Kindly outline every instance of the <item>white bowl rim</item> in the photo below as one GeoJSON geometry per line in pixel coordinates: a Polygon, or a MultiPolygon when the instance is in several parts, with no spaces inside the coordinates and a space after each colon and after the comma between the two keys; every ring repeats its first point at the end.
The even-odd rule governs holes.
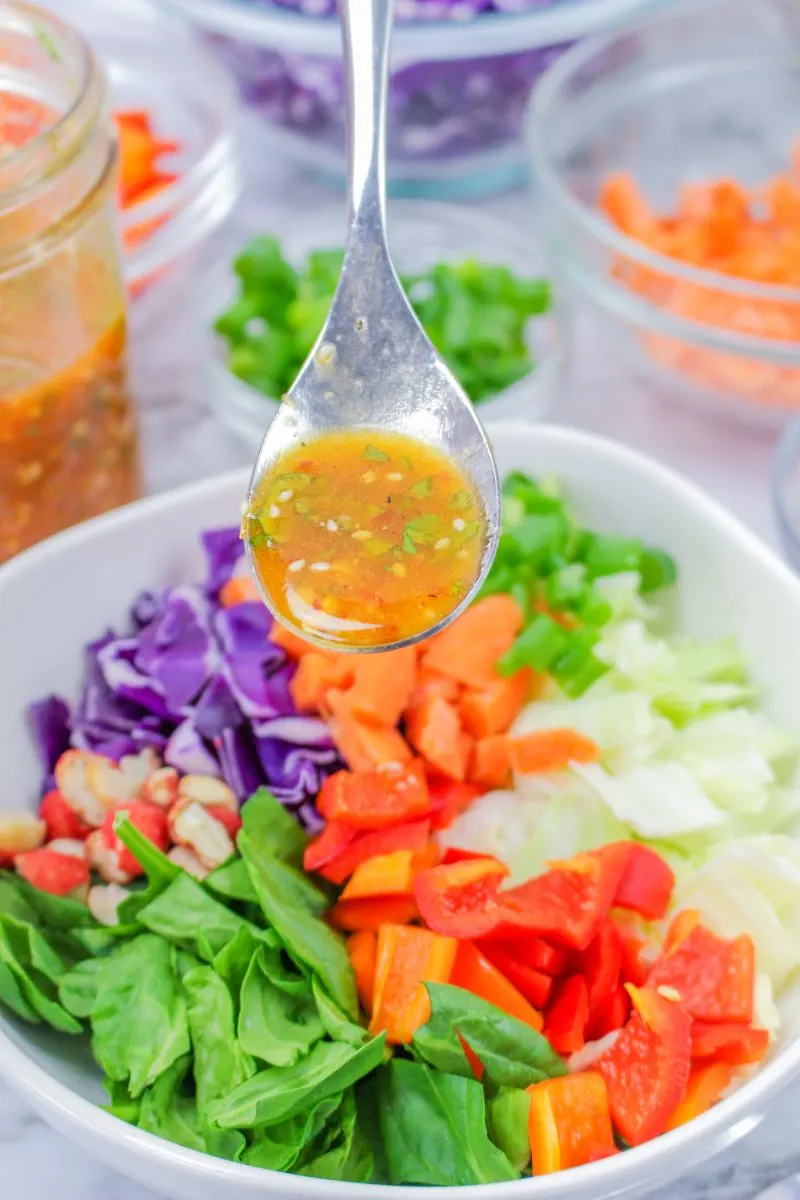
{"type": "MultiPolygon", "coordinates": [[[[342,1200],[343,1193],[368,1200],[417,1200],[424,1189],[417,1186],[342,1183],[277,1172],[235,1163],[181,1147],[126,1124],[54,1079],[0,1027],[0,1075],[39,1110],[52,1113],[57,1122],[79,1126],[90,1139],[108,1141],[145,1153],[151,1162],[177,1167],[196,1180],[210,1176],[232,1187],[263,1177],[265,1194],[279,1186],[282,1195],[304,1200],[313,1194],[324,1200],[342,1200]]],[[[612,1195],[638,1183],[643,1170],[648,1178],[656,1176],[662,1160],[680,1158],[682,1149],[715,1139],[729,1145],[752,1130],[764,1113],[760,1110],[790,1083],[800,1067],[800,1038],[730,1096],[693,1121],[638,1147],[604,1160],[558,1174],[493,1184],[435,1188],[442,1200],[492,1200],[509,1197],[535,1197],[546,1187],[549,1200],[568,1199],[574,1187],[595,1184],[597,1195],[612,1195]]],[[[490,442],[495,428],[507,436],[604,455],[611,469],[617,464],[657,478],[662,486],[684,496],[718,533],[738,542],[761,568],[776,577],[795,594],[800,608],[800,581],[786,564],[748,528],[690,481],[638,451],[601,436],[561,426],[509,421],[486,427],[490,442]]],[[[167,514],[172,505],[216,491],[227,493],[235,482],[245,494],[250,469],[239,469],[144,499],[81,524],[23,552],[0,568],[0,588],[25,570],[33,558],[45,562],[70,548],[92,540],[95,531],[135,523],[142,512],[167,514]]]]}

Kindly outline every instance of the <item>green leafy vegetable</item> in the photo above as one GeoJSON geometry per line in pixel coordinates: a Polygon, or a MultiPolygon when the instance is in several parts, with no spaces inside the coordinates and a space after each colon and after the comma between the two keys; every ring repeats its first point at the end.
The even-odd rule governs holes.
{"type": "Polygon", "coordinates": [[[344,1095],[342,1103],[324,1131],[325,1141],[318,1154],[306,1157],[304,1162],[296,1168],[298,1174],[312,1177],[351,1182],[368,1182],[373,1175],[374,1162],[370,1145],[358,1126],[358,1116],[354,1091],[351,1087],[344,1095]]]}
{"type": "Polygon", "coordinates": [[[185,999],[174,967],[174,951],[168,942],[152,934],[143,934],[123,944],[106,960],[107,969],[100,973],[97,994],[91,1013],[92,1045],[95,1056],[107,1075],[113,1080],[128,1083],[130,1095],[135,1099],[175,1062],[190,1052],[190,1043],[185,999]]]}
{"type": "Polygon", "coordinates": [[[308,840],[298,821],[287,811],[267,788],[261,787],[244,804],[241,811],[244,832],[257,843],[261,851],[296,867],[300,867],[308,840]]]}
{"type": "Polygon", "coordinates": [[[425,1062],[438,1069],[469,1078],[473,1074],[459,1039],[461,1035],[485,1067],[484,1081],[491,1086],[525,1088],[544,1079],[566,1074],[566,1065],[547,1040],[528,1025],[508,1015],[486,1001],[462,989],[446,984],[425,983],[431,1002],[431,1014],[427,1023],[416,1031],[412,1040],[413,1051],[425,1062]]]}
{"type": "Polygon", "coordinates": [[[504,1154],[490,1141],[487,1130],[483,1087],[474,1079],[447,1074],[424,1065],[396,1058],[380,1072],[379,1094],[380,1098],[379,1117],[390,1179],[393,1184],[416,1184],[436,1186],[465,1186],[514,1180],[519,1176],[504,1154]]]}
{"type": "Polygon", "coordinates": [[[5,913],[0,913],[0,997],[18,1015],[33,1023],[43,1020],[61,1032],[75,1034],[82,1032],[81,1024],[63,1007],[58,998],[57,981],[64,972],[64,964],[35,926],[5,913]]]}
{"type": "Polygon", "coordinates": [[[181,1086],[190,1066],[190,1057],[186,1055],[173,1063],[156,1079],[154,1083],[143,1091],[139,1104],[138,1121],[139,1128],[192,1150],[204,1151],[205,1141],[201,1132],[195,1099],[181,1091],[181,1086]]]}
{"type": "Polygon", "coordinates": [[[293,869],[262,850],[246,830],[239,834],[239,847],[255,888],[261,907],[268,922],[278,934],[291,958],[300,965],[317,974],[331,997],[349,1017],[357,1019],[359,1010],[353,973],[343,940],[323,921],[298,903],[297,874],[293,869]]]}
{"type": "Polygon", "coordinates": [[[253,1166],[280,1171],[287,1171],[293,1168],[307,1147],[314,1145],[331,1117],[336,1113],[342,1101],[341,1095],[332,1095],[318,1102],[305,1112],[269,1127],[256,1130],[252,1144],[244,1156],[244,1161],[253,1166]]]}
{"type": "Polygon", "coordinates": [[[99,990],[101,977],[107,966],[107,960],[100,958],[92,958],[77,964],[68,972],[58,978],[58,990],[60,1002],[74,1017],[86,1019],[91,1017],[99,990]]]}
{"type": "Polygon", "coordinates": [[[138,921],[152,932],[188,950],[209,962],[248,922],[209,895],[198,882],[182,871],[179,876],[149,904],[138,912],[138,921]]]}
{"type": "Polygon", "coordinates": [[[526,1091],[514,1088],[501,1087],[496,1094],[488,1100],[487,1107],[488,1130],[492,1141],[505,1155],[519,1173],[524,1172],[530,1164],[531,1156],[529,1128],[530,1096],[526,1091]]]}
{"type": "Polygon", "coordinates": [[[298,976],[299,987],[282,987],[282,970],[272,970],[276,953],[262,948],[251,960],[241,988],[238,1036],[242,1047],[251,1055],[274,1066],[291,1066],[325,1033],[308,981],[298,976]]]}
{"type": "Polygon", "coordinates": [[[328,996],[318,978],[315,975],[312,979],[312,991],[319,1015],[326,1034],[334,1041],[343,1041],[355,1046],[362,1046],[368,1035],[366,1031],[361,1025],[355,1024],[347,1018],[328,996]]]}
{"type": "Polygon", "coordinates": [[[187,973],[182,980],[187,1002],[187,1016],[194,1058],[193,1068],[198,1104],[203,1108],[210,1102],[230,1092],[256,1072],[255,1064],[236,1037],[233,1001],[224,982],[210,966],[199,966],[187,973]]]}
{"type": "Polygon", "coordinates": [[[259,1125],[270,1126],[294,1116],[322,1100],[342,1091],[376,1068],[383,1059],[385,1035],[381,1035],[357,1049],[342,1042],[317,1042],[305,1057],[289,1067],[272,1067],[254,1076],[225,1098],[209,1106],[208,1117],[224,1128],[249,1129],[259,1125]]]}
{"type": "Polygon", "coordinates": [[[147,887],[132,894],[119,905],[118,916],[121,925],[136,921],[140,911],[155,899],[175,880],[185,874],[180,867],[173,863],[127,819],[119,818],[115,823],[115,830],[118,836],[140,863],[147,877],[147,887]]]}

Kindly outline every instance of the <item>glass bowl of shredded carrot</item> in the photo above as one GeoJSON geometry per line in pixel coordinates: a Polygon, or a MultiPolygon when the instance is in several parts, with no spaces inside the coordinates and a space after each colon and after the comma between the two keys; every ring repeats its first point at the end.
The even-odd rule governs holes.
{"type": "Polygon", "coordinates": [[[781,8],[768,0],[756,5],[740,0],[682,4],[623,33],[576,48],[551,69],[534,98],[529,116],[529,142],[545,237],[556,274],[568,288],[590,302],[607,328],[606,344],[654,391],[763,424],[778,426],[800,408],[800,63],[781,8]]]}

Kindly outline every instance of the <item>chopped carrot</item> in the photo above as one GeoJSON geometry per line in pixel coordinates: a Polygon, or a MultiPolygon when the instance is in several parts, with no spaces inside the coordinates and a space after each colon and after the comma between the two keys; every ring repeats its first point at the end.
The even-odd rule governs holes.
{"type": "Polygon", "coordinates": [[[684,1097],[675,1110],[666,1127],[667,1131],[677,1128],[700,1115],[717,1103],[730,1083],[735,1069],[730,1063],[715,1062],[708,1065],[697,1066],[691,1072],[684,1097]]]}
{"type": "Polygon", "coordinates": [[[386,653],[360,656],[355,668],[355,680],[348,697],[351,710],[358,719],[381,726],[394,727],[398,722],[410,699],[415,686],[417,652],[413,646],[386,653]]]}
{"type": "Polygon", "coordinates": [[[388,854],[378,855],[358,865],[341,894],[341,900],[392,895],[411,895],[414,873],[412,850],[399,850],[388,854]]]}
{"type": "Polygon", "coordinates": [[[531,774],[544,773],[565,768],[573,761],[583,763],[596,762],[602,752],[593,741],[570,729],[549,729],[509,738],[509,761],[513,770],[521,774],[531,774]]]}
{"type": "Polygon", "coordinates": [[[384,896],[359,899],[341,900],[334,906],[330,913],[330,919],[335,926],[347,932],[370,931],[377,932],[382,924],[408,924],[418,918],[418,909],[413,896],[384,896]]]}
{"type": "Polygon", "coordinates": [[[434,696],[428,698],[408,714],[406,720],[406,733],[411,744],[431,766],[450,779],[461,780],[465,779],[471,748],[471,739],[463,732],[458,711],[455,707],[439,697],[434,696]]]}
{"type": "Polygon", "coordinates": [[[653,224],[654,216],[643,194],[633,178],[629,174],[620,172],[607,176],[600,191],[599,205],[614,224],[624,232],[632,236],[636,236],[653,224]]]}
{"type": "Polygon", "coordinates": [[[374,1034],[386,1030],[388,1042],[396,1044],[409,1043],[414,1033],[430,1017],[430,1003],[424,982],[445,983],[449,980],[458,947],[456,939],[438,935],[424,929],[387,924],[378,930],[373,1012],[369,1031],[374,1034]]]}
{"type": "Polygon", "coordinates": [[[235,576],[226,582],[220,590],[219,595],[220,604],[225,608],[235,607],[241,603],[260,600],[256,583],[248,576],[235,576]]]}
{"type": "Polygon", "coordinates": [[[304,712],[321,712],[325,706],[328,692],[333,689],[346,689],[351,685],[353,678],[353,665],[351,656],[340,654],[326,654],[314,651],[303,654],[299,661],[297,669],[289,684],[290,694],[297,708],[304,712]]]}
{"type": "Polygon", "coordinates": [[[436,696],[450,703],[455,703],[459,700],[460,687],[459,683],[451,677],[422,665],[417,669],[415,684],[408,702],[408,708],[412,709],[417,707],[429,697],[436,696]]]}
{"type": "Polygon", "coordinates": [[[535,674],[526,667],[509,677],[498,677],[480,689],[470,688],[465,690],[458,705],[463,725],[468,733],[479,739],[506,732],[513,721],[534,690],[535,674]]]}
{"type": "Polygon", "coordinates": [[[473,752],[469,774],[470,782],[487,789],[502,788],[508,783],[511,770],[509,751],[509,738],[504,735],[496,735],[476,741],[473,752]]]}
{"type": "Polygon", "coordinates": [[[276,620],[272,625],[269,635],[270,641],[283,650],[291,658],[300,658],[307,653],[325,653],[291,631],[280,622],[276,620]]]}
{"type": "Polygon", "coordinates": [[[505,594],[495,594],[480,600],[469,608],[448,627],[440,633],[423,655],[422,662],[426,668],[440,672],[467,686],[479,688],[492,682],[497,676],[495,667],[498,660],[512,644],[524,621],[524,615],[520,606],[514,598],[505,594]]]}
{"type": "Polygon", "coordinates": [[[352,771],[370,771],[383,764],[410,762],[412,753],[403,737],[396,729],[379,727],[358,719],[350,708],[349,693],[333,689],[327,693],[326,701],[330,712],[329,723],[332,737],[342,757],[352,771]]]}
{"type": "Polygon", "coordinates": [[[351,935],[347,943],[347,952],[354,972],[359,999],[365,1012],[372,1014],[374,986],[377,952],[377,937],[374,931],[364,930],[351,935]]]}

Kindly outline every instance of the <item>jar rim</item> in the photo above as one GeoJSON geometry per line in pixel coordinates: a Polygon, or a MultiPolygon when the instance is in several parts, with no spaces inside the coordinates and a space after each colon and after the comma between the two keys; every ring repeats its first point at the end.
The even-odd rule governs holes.
{"type": "MultiPolygon", "coordinates": [[[[0,38],[4,32],[39,42],[48,58],[55,61],[63,58],[70,69],[69,93],[52,122],[0,157],[0,204],[11,202],[63,170],[80,151],[101,116],[106,96],[106,84],[102,69],[91,47],[82,34],[53,13],[25,0],[0,0],[0,38]],[[14,176],[14,182],[10,187],[2,176],[14,176]]],[[[38,100],[21,89],[16,93],[38,100]]]]}

